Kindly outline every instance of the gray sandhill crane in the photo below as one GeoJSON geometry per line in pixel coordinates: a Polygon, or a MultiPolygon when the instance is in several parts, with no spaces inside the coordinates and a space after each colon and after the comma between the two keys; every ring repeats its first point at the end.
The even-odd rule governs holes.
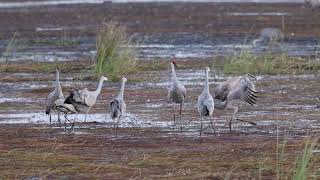
{"type": "Polygon", "coordinates": [[[69,96],[65,99],[64,103],[67,104],[72,104],[77,112],[85,113],[85,121],[86,123],[87,115],[92,107],[96,102],[98,96],[101,92],[103,82],[108,80],[108,78],[104,76],[101,76],[99,82],[97,89],[94,91],[90,91],[86,88],[81,90],[75,90],[71,92],[69,96]]]}
{"type": "Polygon", "coordinates": [[[253,46],[255,47],[261,44],[268,45],[279,45],[279,42],[283,40],[284,39],[284,35],[282,31],[280,29],[271,27],[272,28],[263,28],[260,32],[258,39],[255,39],[253,42],[253,46]]]}
{"type": "Polygon", "coordinates": [[[65,121],[64,126],[65,124],[65,130],[66,128],[66,121],[69,121],[69,123],[72,123],[71,129],[73,129],[74,125],[74,121],[73,124],[67,117],[67,115],[71,114],[75,114],[78,113],[74,106],[72,105],[74,104],[69,104],[65,103],[65,99],[59,99],[55,101],[55,108],[58,112],[62,112],[64,113],[65,121]]]}
{"type": "Polygon", "coordinates": [[[180,109],[179,113],[180,117],[180,127],[182,130],[182,125],[181,121],[182,117],[182,110],[185,98],[186,98],[186,90],[184,86],[177,78],[175,71],[175,67],[177,67],[175,59],[174,55],[173,57],[170,64],[171,66],[172,78],[171,85],[168,91],[168,98],[173,104],[173,108],[174,114],[173,118],[175,123],[175,104],[180,104],[180,109]]]}
{"type": "Polygon", "coordinates": [[[239,119],[236,118],[236,114],[237,114],[239,107],[233,103],[237,102],[235,101],[240,101],[249,103],[250,105],[254,105],[256,101],[257,95],[256,97],[256,92],[254,84],[250,81],[249,77],[253,77],[253,76],[249,74],[245,76],[237,76],[230,79],[223,83],[224,84],[219,85],[215,91],[215,108],[220,110],[229,109],[233,110],[233,113],[231,119],[229,123],[229,128],[231,132],[232,121],[235,120],[241,121],[249,123],[253,125],[257,125],[256,124],[252,122],[239,119]],[[216,101],[218,100],[219,102],[216,101]]]}
{"type": "Polygon", "coordinates": [[[110,102],[109,113],[110,111],[110,116],[113,120],[117,120],[117,122],[115,128],[115,132],[117,132],[117,129],[120,118],[125,115],[126,109],[126,104],[124,100],[124,87],[127,80],[127,78],[123,77],[121,82],[121,86],[120,90],[119,95],[110,102]]]}
{"type": "MultiPolygon", "coordinates": [[[[51,117],[51,113],[56,110],[55,107],[55,101],[59,99],[63,99],[64,98],[61,87],[59,79],[59,68],[56,68],[56,75],[55,88],[46,98],[45,108],[45,112],[48,116],[49,115],[50,126],[51,126],[51,122],[52,118],[51,117]]],[[[58,118],[59,124],[61,124],[60,119],[60,114],[58,110],[58,118]]]]}
{"type": "Polygon", "coordinates": [[[317,8],[320,8],[320,0],[305,0],[305,5],[306,3],[307,7],[312,8],[312,12],[313,11],[317,8]]]}
{"type": "Polygon", "coordinates": [[[210,93],[209,87],[208,74],[210,70],[209,67],[206,67],[205,70],[205,81],[204,88],[202,92],[198,98],[197,105],[198,111],[200,115],[201,119],[201,122],[200,135],[201,137],[203,126],[203,118],[206,117],[211,117],[214,110],[214,100],[210,93]]]}

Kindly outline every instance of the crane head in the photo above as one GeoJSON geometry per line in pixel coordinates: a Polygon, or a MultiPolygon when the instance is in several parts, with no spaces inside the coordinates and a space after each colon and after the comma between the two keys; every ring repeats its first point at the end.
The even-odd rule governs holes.
{"type": "Polygon", "coordinates": [[[122,77],[122,81],[125,82],[127,81],[127,78],[126,77],[122,77]]]}
{"type": "Polygon", "coordinates": [[[101,79],[105,81],[109,80],[108,79],[107,77],[103,76],[101,76],[101,79]]]}
{"type": "Polygon", "coordinates": [[[60,71],[59,67],[56,67],[56,71],[60,71]]]}
{"type": "Polygon", "coordinates": [[[171,62],[177,69],[178,67],[176,63],[176,60],[175,55],[172,55],[171,62]]]}
{"type": "Polygon", "coordinates": [[[206,72],[210,72],[210,68],[209,67],[205,67],[206,72]]]}

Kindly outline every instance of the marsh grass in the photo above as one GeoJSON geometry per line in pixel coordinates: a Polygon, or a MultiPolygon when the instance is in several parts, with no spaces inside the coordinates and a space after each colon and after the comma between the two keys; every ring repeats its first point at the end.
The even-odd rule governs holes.
{"type": "Polygon", "coordinates": [[[319,174],[317,174],[317,168],[315,162],[319,162],[319,158],[314,157],[316,151],[319,147],[317,143],[319,140],[319,138],[312,136],[308,136],[302,141],[301,145],[293,146],[288,143],[289,140],[288,131],[280,142],[278,137],[277,139],[275,160],[268,155],[265,159],[263,159],[257,163],[257,179],[264,179],[264,174],[273,174],[275,175],[274,179],[281,180],[286,180],[290,179],[295,180],[319,179],[319,174]],[[295,153],[292,152],[294,146],[295,153]]]}
{"type": "Polygon", "coordinates": [[[14,50],[14,49],[17,45],[17,37],[16,39],[17,33],[14,33],[13,37],[10,40],[6,46],[0,58],[0,71],[2,71],[7,68],[7,67],[9,63],[8,57],[11,55],[14,50]]]}
{"type": "Polygon", "coordinates": [[[291,74],[312,73],[316,73],[320,71],[320,63],[312,60],[309,58],[305,58],[295,57],[289,56],[286,52],[278,53],[273,53],[270,51],[257,55],[252,53],[249,49],[243,49],[241,52],[233,56],[228,57],[226,62],[223,67],[224,73],[231,74],[242,74],[246,73],[257,74],[291,74]]]}
{"type": "Polygon", "coordinates": [[[318,148],[317,143],[319,139],[320,138],[316,138],[308,137],[305,142],[305,145],[303,151],[300,156],[297,157],[295,162],[295,166],[294,173],[292,179],[295,180],[305,180],[309,178],[310,178],[312,172],[309,171],[309,168],[312,163],[313,163],[313,159],[314,151],[318,148]]]}
{"type": "Polygon", "coordinates": [[[113,81],[119,80],[122,75],[135,71],[136,62],[135,57],[135,52],[131,45],[131,37],[128,37],[126,33],[126,29],[124,26],[117,24],[113,22],[109,22],[111,23],[104,24],[99,32],[96,46],[97,50],[97,54],[95,59],[94,68],[94,72],[96,79],[103,75],[107,75],[106,76],[113,81]]]}
{"type": "Polygon", "coordinates": [[[59,36],[56,38],[47,38],[36,36],[35,38],[28,40],[27,44],[28,42],[29,46],[30,44],[45,45],[52,45],[62,47],[66,47],[75,46],[80,44],[79,40],[76,39],[71,36],[69,32],[65,29],[63,29],[60,33],[60,38],[59,36]]]}

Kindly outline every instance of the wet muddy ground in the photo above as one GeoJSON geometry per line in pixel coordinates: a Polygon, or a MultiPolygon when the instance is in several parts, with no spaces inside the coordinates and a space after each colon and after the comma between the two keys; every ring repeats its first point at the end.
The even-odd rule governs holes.
{"type": "MultiPolygon", "coordinates": [[[[210,125],[209,121],[205,121],[205,129],[203,137],[199,137],[200,120],[196,108],[196,100],[202,89],[204,74],[200,68],[178,70],[177,75],[187,88],[187,98],[182,117],[182,132],[178,122],[173,123],[172,106],[166,100],[167,90],[170,80],[167,70],[151,71],[143,71],[132,75],[132,77],[148,77],[141,82],[127,82],[125,93],[128,114],[120,123],[118,133],[115,134],[113,123],[107,114],[108,102],[118,94],[119,83],[106,82],[97,103],[90,114],[88,122],[84,122],[84,115],[78,115],[76,119],[75,132],[70,134],[60,127],[53,115],[54,125],[50,128],[48,118],[44,112],[43,105],[45,97],[52,88],[54,73],[34,73],[30,72],[2,73],[1,83],[0,122],[1,175],[6,178],[37,178],[41,177],[50,178],[100,178],[113,179],[136,178],[141,179],[145,177],[153,179],[158,178],[222,179],[230,174],[233,179],[240,179],[257,178],[261,176],[267,179],[274,179],[277,174],[275,169],[277,162],[276,158],[277,136],[280,137],[278,145],[287,141],[285,166],[287,170],[294,167],[294,160],[303,150],[305,137],[319,134],[320,129],[319,84],[318,75],[272,76],[258,76],[254,82],[259,93],[258,104],[254,106],[243,104],[240,109],[239,118],[257,123],[256,127],[242,122],[234,122],[233,131],[229,132],[227,123],[230,118],[231,112],[216,110],[212,119],[215,129],[215,133],[210,125]]],[[[71,87],[96,87],[96,81],[77,81],[72,79],[80,73],[70,71],[71,73],[61,72],[61,78],[64,94],[67,95],[71,87]]],[[[214,70],[210,76],[211,90],[230,76],[221,76],[214,70]]],[[[315,156],[311,169],[314,177],[318,176],[319,163],[318,152],[314,152],[315,156]]],[[[193,65],[194,61],[181,61],[180,63],[193,65]]],[[[75,117],[70,115],[70,120],[75,117]]]]}
{"type": "MultiPolygon", "coordinates": [[[[80,179],[224,179],[228,177],[232,179],[276,179],[279,170],[290,179],[296,158],[302,153],[306,136],[319,136],[320,126],[320,83],[318,74],[288,75],[259,75],[254,82],[259,93],[256,107],[242,104],[238,115],[240,119],[256,122],[256,126],[241,122],[234,122],[233,131],[229,132],[227,125],[232,112],[215,110],[212,120],[215,129],[215,133],[207,119],[205,123],[205,130],[203,136],[199,137],[200,120],[196,108],[196,100],[202,89],[205,66],[215,67],[210,75],[211,90],[231,76],[221,74],[211,56],[215,53],[226,55],[231,50],[243,48],[243,40],[248,34],[251,41],[264,26],[281,28],[283,15],[285,19],[285,43],[299,50],[296,55],[317,56],[319,49],[319,12],[313,12],[299,4],[258,4],[174,3],[163,3],[115,4],[105,3],[101,5],[65,5],[36,8],[0,8],[0,46],[2,53],[15,32],[19,40],[9,58],[9,67],[6,72],[0,72],[0,179],[80,179]],[[69,115],[69,119],[76,119],[75,130],[72,134],[59,127],[56,114],[53,117],[54,123],[50,128],[48,116],[44,114],[44,102],[47,95],[52,89],[54,74],[52,66],[59,65],[62,71],[60,77],[65,97],[72,87],[94,89],[97,83],[91,80],[89,67],[93,56],[95,34],[101,22],[115,20],[127,25],[128,32],[137,36],[137,41],[144,40],[138,52],[141,59],[154,59],[166,57],[173,52],[180,58],[178,63],[184,68],[177,70],[177,76],[187,87],[187,97],[183,112],[181,131],[179,122],[173,123],[172,105],[166,99],[170,78],[167,68],[157,69],[157,62],[139,60],[141,65],[145,63],[143,70],[126,76],[130,81],[126,84],[125,97],[127,105],[127,116],[120,121],[117,135],[115,134],[112,121],[107,114],[108,104],[118,93],[119,83],[106,82],[100,95],[88,118],[88,122],[84,122],[84,115],[69,115]],[[286,142],[283,158],[279,160],[279,147],[286,142]],[[284,168],[277,168],[280,162],[284,168]]],[[[310,171],[310,178],[320,178],[320,166],[319,151],[314,151],[310,171]]]]}
{"type": "Polygon", "coordinates": [[[168,57],[168,54],[175,54],[181,58],[206,58],[219,55],[230,55],[246,47],[256,53],[263,52],[268,47],[252,47],[252,40],[258,37],[261,29],[271,27],[282,29],[285,38],[280,50],[296,56],[315,56],[319,54],[320,44],[320,23],[318,11],[312,11],[301,3],[279,3],[275,4],[263,3],[155,3],[114,3],[106,2],[101,4],[73,4],[52,6],[4,8],[0,5],[0,36],[0,52],[5,51],[8,41],[15,37],[18,41],[9,56],[11,60],[20,61],[30,60],[39,61],[49,61],[84,60],[91,59],[95,54],[95,46],[96,34],[104,23],[111,21],[126,25],[128,34],[133,35],[133,40],[137,45],[139,58],[150,59],[168,57]]]}

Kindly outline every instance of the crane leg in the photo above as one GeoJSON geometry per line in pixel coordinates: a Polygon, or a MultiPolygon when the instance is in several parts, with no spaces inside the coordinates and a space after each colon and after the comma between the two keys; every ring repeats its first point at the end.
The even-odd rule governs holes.
{"type": "Polygon", "coordinates": [[[60,116],[60,112],[58,110],[58,118],[59,126],[61,129],[61,123],[60,116]]]}
{"type": "Polygon", "coordinates": [[[236,106],[229,106],[228,109],[233,109],[233,112],[232,117],[229,123],[229,127],[230,133],[232,130],[232,122],[235,118],[236,120],[236,115],[238,111],[238,107],[236,106]]]}
{"type": "Polygon", "coordinates": [[[64,124],[64,128],[66,131],[66,124],[67,120],[70,122],[67,118],[67,114],[64,115],[65,119],[64,124]]]}
{"type": "Polygon", "coordinates": [[[215,133],[216,133],[213,122],[213,119],[211,117],[209,120],[212,128],[214,132],[215,133]]]}
{"type": "Polygon", "coordinates": [[[51,126],[51,114],[50,112],[49,116],[50,128],[51,126]]]}
{"type": "Polygon", "coordinates": [[[176,120],[175,111],[175,103],[173,103],[173,115],[174,125],[175,123],[175,118],[176,120]]]}
{"type": "Polygon", "coordinates": [[[200,138],[202,136],[203,126],[203,117],[201,115],[201,119],[200,132],[200,138]]]}
{"type": "Polygon", "coordinates": [[[91,108],[90,106],[86,112],[85,117],[85,123],[87,119],[87,116],[91,108]]]}
{"type": "Polygon", "coordinates": [[[117,120],[116,129],[117,130],[116,132],[117,134],[119,124],[120,122],[120,118],[121,118],[120,116],[117,120]]]}
{"type": "Polygon", "coordinates": [[[180,118],[180,129],[182,132],[182,108],[183,104],[181,102],[180,106],[180,110],[179,112],[180,118]]]}
{"type": "MultiPolygon", "coordinates": [[[[77,116],[77,112],[75,116],[75,117],[71,125],[70,132],[74,132],[74,128],[75,122],[77,116]]],[[[70,122],[70,121],[69,120],[69,122],[70,122]]]]}
{"type": "Polygon", "coordinates": [[[114,128],[115,136],[117,136],[117,132],[119,119],[117,117],[114,123],[114,128]]]}

